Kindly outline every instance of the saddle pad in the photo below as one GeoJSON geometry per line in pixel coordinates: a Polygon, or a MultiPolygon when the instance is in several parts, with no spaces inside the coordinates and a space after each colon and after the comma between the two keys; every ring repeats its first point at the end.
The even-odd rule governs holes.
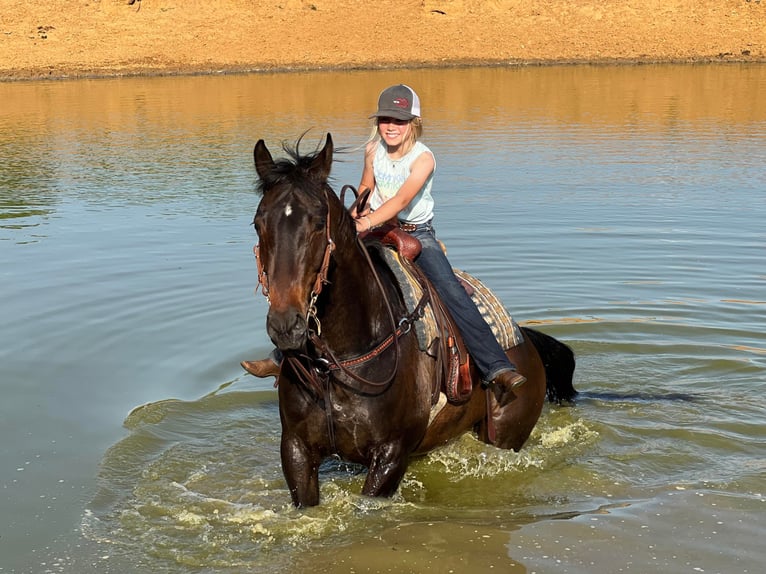
{"type": "Polygon", "coordinates": [[[464,271],[453,268],[454,273],[473,288],[472,299],[478,308],[481,314],[492,330],[501,347],[506,350],[524,342],[524,338],[519,327],[494,293],[479,280],[464,271]]]}
{"type": "MultiPolygon", "coordinates": [[[[411,263],[405,263],[399,253],[393,249],[376,242],[370,242],[367,247],[374,247],[394,274],[402,294],[408,313],[415,309],[423,296],[423,289],[408,267],[411,263]]],[[[433,343],[439,336],[437,325],[432,305],[428,304],[425,309],[422,319],[415,322],[414,324],[420,350],[431,354],[436,347],[433,343]]]]}

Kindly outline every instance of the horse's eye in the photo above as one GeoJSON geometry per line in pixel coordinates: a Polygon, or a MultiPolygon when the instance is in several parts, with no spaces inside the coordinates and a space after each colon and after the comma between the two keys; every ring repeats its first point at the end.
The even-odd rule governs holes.
{"type": "Polygon", "coordinates": [[[313,223],[313,228],[315,232],[317,232],[324,231],[326,223],[327,222],[323,219],[319,219],[321,220],[315,220],[313,223]]]}

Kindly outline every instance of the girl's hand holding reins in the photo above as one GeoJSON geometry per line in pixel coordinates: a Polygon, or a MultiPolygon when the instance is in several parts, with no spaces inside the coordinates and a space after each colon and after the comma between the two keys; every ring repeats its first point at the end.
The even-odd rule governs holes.
{"type": "Polygon", "coordinates": [[[372,229],[373,227],[371,220],[369,215],[363,215],[355,218],[356,229],[358,233],[366,232],[372,229]]]}
{"type": "Polygon", "coordinates": [[[358,219],[368,215],[371,213],[371,209],[367,206],[360,210],[355,204],[350,208],[349,212],[353,219],[358,219]]]}

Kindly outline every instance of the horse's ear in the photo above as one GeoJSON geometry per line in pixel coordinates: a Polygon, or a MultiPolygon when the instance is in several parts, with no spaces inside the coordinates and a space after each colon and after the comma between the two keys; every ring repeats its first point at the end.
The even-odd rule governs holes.
{"type": "Polygon", "coordinates": [[[328,133],[324,147],[317,155],[311,166],[311,172],[322,181],[326,181],[329,177],[332,165],[334,148],[332,138],[330,133],[328,133]]]}
{"type": "Polygon", "coordinates": [[[255,144],[254,151],[254,160],[256,171],[261,179],[264,179],[266,175],[272,171],[275,166],[272,155],[267,148],[263,139],[261,139],[255,144]]]}

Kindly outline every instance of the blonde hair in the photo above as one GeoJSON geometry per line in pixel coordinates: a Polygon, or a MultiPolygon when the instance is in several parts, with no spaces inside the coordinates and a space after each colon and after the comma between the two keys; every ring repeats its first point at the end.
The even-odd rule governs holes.
{"type": "MultiPolygon", "coordinates": [[[[410,128],[405,141],[405,148],[408,152],[422,136],[423,132],[423,123],[421,117],[415,117],[408,122],[410,128]]],[[[372,121],[371,133],[365,145],[370,143],[379,141],[381,137],[379,130],[378,119],[376,116],[372,121]]]]}

